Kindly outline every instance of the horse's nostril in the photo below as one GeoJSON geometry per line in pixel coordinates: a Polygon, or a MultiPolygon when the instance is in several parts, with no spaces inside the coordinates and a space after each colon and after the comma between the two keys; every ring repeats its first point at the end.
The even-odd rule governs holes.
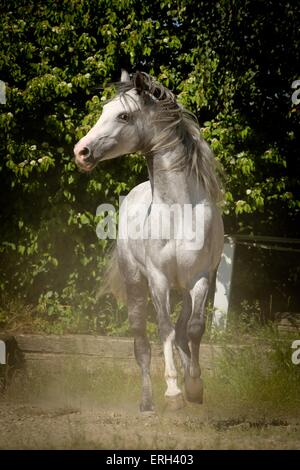
{"type": "Polygon", "coordinates": [[[88,158],[90,154],[90,151],[88,147],[86,147],[82,148],[79,152],[80,157],[81,156],[85,156],[83,157],[88,158]]]}

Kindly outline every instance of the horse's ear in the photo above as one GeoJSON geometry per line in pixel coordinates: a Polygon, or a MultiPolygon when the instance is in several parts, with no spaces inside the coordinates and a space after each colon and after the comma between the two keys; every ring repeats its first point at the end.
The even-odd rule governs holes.
{"type": "Polygon", "coordinates": [[[125,69],[121,69],[121,77],[120,81],[122,82],[126,82],[130,81],[130,77],[128,73],[125,69]]]}
{"type": "Polygon", "coordinates": [[[143,73],[137,71],[134,77],[134,85],[139,95],[140,94],[141,94],[145,88],[144,77],[143,73]]]}

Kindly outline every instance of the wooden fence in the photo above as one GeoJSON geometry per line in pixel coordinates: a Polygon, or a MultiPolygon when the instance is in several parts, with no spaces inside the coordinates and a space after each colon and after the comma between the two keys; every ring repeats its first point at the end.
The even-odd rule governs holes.
{"type": "MultiPolygon", "coordinates": [[[[16,369],[25,369],[30,376],[39,374],[39,371],[47,371],[52,374],[60,373],[65,367],[69,368],[73,365],[88,371],[98,370],[106,366],[113,367],[114,365],[128,371],[132,370],[139,371],[134,357],[133,338],[121,338],[87,335],[52,335],[22,334],[10,335],[0,334],[0,344],[5,345],[5,358],[0,369],[5,370],[5,380],[9,381],[16,369]]],[[[216,355],[221,354],[222,348],[216,345],[202,344],[200,354],[202,368],[212,370],[216,355]]],[[[162,370],[164,366],[162,347],[158,344],[152,342],[152,371],[162,370]]]]}

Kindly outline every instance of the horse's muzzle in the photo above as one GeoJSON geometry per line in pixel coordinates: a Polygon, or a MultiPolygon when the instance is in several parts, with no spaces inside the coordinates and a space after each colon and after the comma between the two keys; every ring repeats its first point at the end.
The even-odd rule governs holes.
{"type": "Polygon", "coordinates": [[[97,163],[93,156],[93,153],[88,146],[80,146],[79,142],[74,148],[75,162],[80,169],[87,172],[91,171],[96,165],[97,163]]]}

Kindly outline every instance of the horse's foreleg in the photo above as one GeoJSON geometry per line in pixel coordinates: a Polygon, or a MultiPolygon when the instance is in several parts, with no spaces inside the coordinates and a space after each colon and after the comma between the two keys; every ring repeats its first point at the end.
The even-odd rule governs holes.
{"type": "Polygon", "coordinates": [[[163,346],[165,365],[165,378],[167,386],[167,389],[165,393],[166,398],[169,399],[170,406],[175,409],[183,406],[184,404],[182,397],[182,393],[177,384],[177,373],[174,360],[173,351],[173,347],[175,339],[175,331],[170,318],[170,299],[168,281],[162,273],[152,271],[151,278],[149,284],[153,302],[158,316],[158,324],[160,336],[163,346]]]}
{"type": "Polygon", "coordinates": [[[183,295],[182,311],[181,312],[175,326],[175,341],[176,347],[180,356],[181,361],[184,371],[184,375],[189,374],[190,366],[190,361],[191,355],[188,342],[187,333],[187,325],[189,320],[191,316],[192,308],[191,297],[189,292],[185,291],[183,295]]]}
{"type": "Polygon", "coordinates": [[[192,303],[192,313],[187,325],[187,334],[188,342],[191,354],[191,358],[189,372],[185,377],[185,381],[186,395],[188,400],[193,402],[202,403],[203,399],[203,386],[201,376],[201,371],[199,363],[199,354],[200,342],[205,329],[205,309],[209,286],[208,276],[202,276],[194,285],[190,292],[192,303]]]}
{"type": "Polygon", "coordinates": [[[127,286],[128,312],[129,322],[131,330],[134,336],[134,352],[136,360],[141,369],[142,379],[142,398],[140,406],[140,410],[143,412],[152,412],[154,408],[153,404],[152,387],[150,375],[151,347],[146,332],[146,319],[147,297],[147,286],[145,282],[127,286]]]}

